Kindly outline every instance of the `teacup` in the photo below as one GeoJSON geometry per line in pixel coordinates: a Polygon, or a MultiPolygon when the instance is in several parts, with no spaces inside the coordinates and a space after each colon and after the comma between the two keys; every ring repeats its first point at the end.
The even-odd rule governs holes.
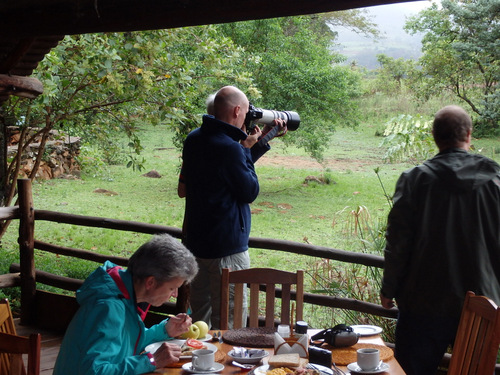
{"type": "Polygon", "coordinates": [[[215,360],[214,351],[206,349],[199,349],[192,352],[192,369],[202,371],[207,371],[213,369],[215,360]]]}
{"type": "Polygon", "coordinates": [[[368,371],[376,369],[379,365],[380,361],[380,353],[378,349],[372,348],[362,348],[357,350],[357,363],[360,368],[364,371],[368,371]]]}

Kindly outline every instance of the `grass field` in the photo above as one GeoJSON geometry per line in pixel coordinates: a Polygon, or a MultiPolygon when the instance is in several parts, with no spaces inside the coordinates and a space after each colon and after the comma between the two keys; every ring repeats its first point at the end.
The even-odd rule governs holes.
{"type": "MultiPolygon", "coordinates": [[[[379,229],[384,227],[389,205],[384,189],[391,195],[400,172],[412,166],[408,163],[386,164],[383,159],[385,150],[379,146],[383,138],[375,136],[382,129],[379,120],[377,125],[367,121],[356,129],[339,128],[332,139],[323,164],[316,162],[299,149],[285,147],[280,140],[273,141],[272,148],[256,165],[261,187],[260,195],[252,205],[252,236],[282,239],[352,251],[381,252],[379,229]],[[367,220],[363,229],[356,225],[360,218],[367,220]],[[328,180],[329,184],[314,182],[321,179],[328,180]],[[379,174],[374,173],[375,168],[379,168],[379,174]]],[[[184,201],[177,197],[177,179],[180,162],[180,152],[173,147],[170,132],[166,128],[145,126],[141,132],[141,141],[144,147],[145,170],[139,172],[121,165],[103,165],[84,174],[81,179],[60,179],[33,183],[34,204],[36,208],[86,215],[136,221],[180,227],[183,219],[184,201]],[[161,174],[161,178],[142,177],[142,173],[155,170],[161,174]],[[98,188],[108,193],[96,193],[98,188]]],[[[373,270],[352,269],[344,265],[331,263],[274,251],[250,249],[252,267],[264,266],[288,270],[305,269],[308,275],[307,285],[309,289],[327,289],[339,295],[376,300],[378,292],[377,284],[364,281],[371,279],[373,270]],[[351,278],[353,272],[359,276],[351,278]]],[[[90,250],[106,254],[128,256],[150,236],[43,222],[36,225],[36,238],[65,246],[90,250]]],[[[83,279],[97,266],[92,262],[81,262],[37,252],[36,267],[54,273],[83,279]]],[[[6,273],[11,262],[18,262],[17,229],[15,222],[2,240],[0,266],[0,273],[6,273]]],[[[499,161],[497,140],[476,140],[476,149],[499,161]]],[[[331,325],[334,313],[320,313],[316,325],[331,325]]],[[[127,140],[116,140],[116,148],[125,150],[127,140]]],[[[340,319],[364,320],[361,316],[344,317],[340,319]]],[[[291,131],[286,137],[295,136],[291,131]]]]}

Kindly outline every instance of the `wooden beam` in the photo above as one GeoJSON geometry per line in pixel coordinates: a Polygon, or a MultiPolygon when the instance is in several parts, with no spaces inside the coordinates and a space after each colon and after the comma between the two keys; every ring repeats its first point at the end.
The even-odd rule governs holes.
{"type": "Polygon", "coordinates": [[[139,2],[135,0],[17,0],[0,2],[0,14],[4,15],[0,28],[0,36],[9,34],[16,37],[28,37],[45,35],[78,34],[100,32],[116,32],[173,28],[198,25],[224,23],[247,20],[320,13],[409,1],[407,0],[255,0],[241,1],[219,0],[144,0],[139,2]]]}
{"type": "Polygon", "coordinates": [[[31,77],[16,76],[12,76],[4,74],[0,74],[0,96],[4,96],[11,95],[33,99],[39,95],[43,93],[43,85],[38,79],[31,77]]]}
{"type": "Polygon", "coordinates": [[[21,279],[20,274],[21,273],[17,272],[16,273],[12,273],[4,274],[0,275],[0,289],[3,288],[19,287],[21,284],[21,279]]]}
{"type": "Polygon", "coordinates": [[[19,206],[11,206],[9,207],[0,207],[0,220],[8,220],[19,219],[20,215],[19,206]]]}

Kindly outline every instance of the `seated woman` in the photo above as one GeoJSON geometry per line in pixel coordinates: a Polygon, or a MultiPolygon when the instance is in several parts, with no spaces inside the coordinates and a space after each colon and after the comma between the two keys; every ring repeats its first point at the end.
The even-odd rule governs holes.
{"type": "Polygon", "coordinates": [[[167,340],[186,332],[191,324],[191,318],[185,314],[180,314],[147,329],[143,322],[149,305],[160,306],[177,295],[178,288],[186,282],[190,282],[199,270],[194,256],[177,240],[168,235],[158,235],[143,245],[131,256],[126,271],[108,261],[92,273],[76,293],[77,300],[80,305],[65,334],[55,366],[53,375],[84,374],[104,374],[108,375],[143,374],[178,361],[182,351],[178,345],[164,343],[154,354],[142,352],[149,343],[167,340]]]}

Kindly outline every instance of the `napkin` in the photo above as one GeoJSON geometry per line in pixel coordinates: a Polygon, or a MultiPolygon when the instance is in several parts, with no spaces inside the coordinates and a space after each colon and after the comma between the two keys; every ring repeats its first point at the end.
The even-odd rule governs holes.
{"type": "Polygon", "coordinates": [[[298,353],[300,357],[304,358],[308,358],[308,335],[304,334],[299,336],[295,336],[296,340],[286,340],[277,333],[274,333],[274,353],[277,354],[298,353]]]}
{"type": "Polygon", "coordinates": [[[247,358],[252,358],[263,357],[265,356],[267,352],[265,350],[261,349],[248,349],[241,347],[233,347],[232,357],[247,358]]]}

